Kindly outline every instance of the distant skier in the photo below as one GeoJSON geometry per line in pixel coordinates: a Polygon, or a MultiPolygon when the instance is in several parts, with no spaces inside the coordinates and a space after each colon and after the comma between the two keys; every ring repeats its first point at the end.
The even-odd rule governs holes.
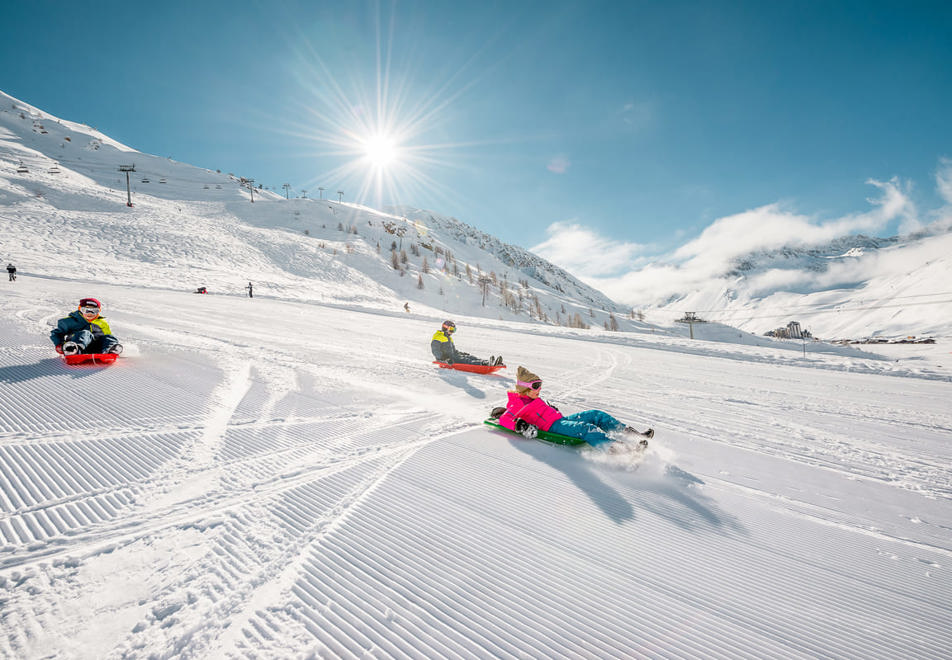
{"type": "Polygon", "coordinates": [[[405,311],[408,313],[410,313],[410,309],[409,304],[407,301],[404,306],[405,311]]]}
{"type": "Polygon", "coordinates": [[[12,263],[8,263],[7,268],[8,273],[9,277],[9,281],[16,281],[16,267],[12,263]]]}
{"type": "Polygon", "coordinates": [[[647,439],[654,436],[653,428],[642,433],[600,410],[587,410],[564,417],[560,411],[540,398],[542,379],[521,365],[517,371],[517,382],[514,391],[508,392],[508,400],[505,408],[500,407],[493,410],[492,417],[498,417],[500,426],[525,434],[528,428],[530,437],[534,437],[530,428],[578,438],[593,446],[606,446],[611,453],[624,449],[625,444],[609,437],[606,432],[621,432],[627,435],[640,436],[639,445],[643,448],[647,446],[647,439]]]}
{"type": "Polygon", "coordinates": [[[201,294],[206,294],[207,290],[205,286],[202,286],[197,289],[194,293],[201,294]]]}
{"type": "Polygon", "coordinates": [[[249,282],[246,288],[248,290],[248,294],[249,298],[253,298],[253,286],[251,282],[249,282]]]}
{"type": "Polygon", "coordinates": [[[455,322],[447,319],[442,325],[441,329],[434,334],[431,343],[431,350],[436,360],[448,364],[455,364],[453,363],[480,365],[503,365],[503,356],[491,356],[490,360],[483,360],[464,352],[457,350],[451,337],[456,330],[455,322]]]}
{"type": "Polygon", "coordinates": [[[121,353],[122,347],[118,340],[113,334],[105,318],[100,315],[101,307],[99,300],[92,298],[82,298],[77,309],[58,321],[56,328],[51,331],[50,338],[58,353],[69,355],[81,353],[121,353]]]}

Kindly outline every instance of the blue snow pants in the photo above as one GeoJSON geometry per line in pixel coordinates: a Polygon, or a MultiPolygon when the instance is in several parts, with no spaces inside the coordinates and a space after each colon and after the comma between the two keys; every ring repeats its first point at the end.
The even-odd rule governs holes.
{"type": "Polygon", "coordinates": [[[590,445],[597,446],[613,440],[606,435],[605,431],[612,431],[624,428],[624,423],[601,410],[586,410],[559,419],[550,427],[549,431],[555,433],[581,439],[590,445]]]}
{"type": "Polygon", "coordinates": [[[83,329],[68,336],[65,340],[76,342],[80,347],[82,353],[103,353],[120,342],[112,335],[106,335],[97,340],[89,330],[83,329]]]}

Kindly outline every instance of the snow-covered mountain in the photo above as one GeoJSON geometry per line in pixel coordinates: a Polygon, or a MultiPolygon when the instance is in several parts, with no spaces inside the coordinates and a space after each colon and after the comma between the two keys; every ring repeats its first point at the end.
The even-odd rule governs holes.
{"type": "Polygon", "coordinates": [[[638,327],[624,316],[627,310],[547,261],[454,219],[415,209],[376,210],[336,200],[287,198],[250,181],[254,173],[235,174],[203,169],[133,150],[86,126],[62,120],[0,93],[0,256],[30,275],[83,277],[109,281],[130,277],[130,270],[111,266],[112,262],[142,261],[132,272],[133,283],[181,290],[206,286],[211,293],[242,293],[250,280],[259,295],[365,304],[399,310],[409,301],[411,310],[538,321],[551,324],[638,327]],[[128,188],[123,166],[134,166],[128,188]]]}
{"type": "Polygon", "coordinates": [[[929,229],[901,237],[878,238],[861,235],[844,236],[821,244],[789,246],[746,253],[730,258],[704,278],[696,278],[691,288],[652,302],[671,316],[694,310],[698,316],[760,334],[796,321],[815,336],[828,339],[901,338],[909,336],[952,337],[952,247],[950,225],[939,223],[929,229]]]}

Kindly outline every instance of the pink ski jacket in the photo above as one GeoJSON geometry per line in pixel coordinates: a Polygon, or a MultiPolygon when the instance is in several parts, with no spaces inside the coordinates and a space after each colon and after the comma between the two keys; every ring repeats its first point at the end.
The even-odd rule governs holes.
{"type": "Polygon", "coordinates": [[[543,431],[548,431],[552,424],[563,417],[561,413],[540,398],[535,399],[510,391],[508,395],[507,410],[499,419],[499,425],[514,431],[517,419],[522,419],[528,423],[536,426],[543,431]]]}

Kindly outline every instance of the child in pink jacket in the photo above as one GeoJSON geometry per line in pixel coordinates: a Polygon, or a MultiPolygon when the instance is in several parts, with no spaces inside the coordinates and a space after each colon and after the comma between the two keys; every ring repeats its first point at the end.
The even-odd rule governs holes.
{"type": "MultiPolygon", "coordinates": [[[[596,447],[613,441],[605,432],[617,431],[644,436],[646,438],[653,437],[653,430],[649,429],[642,434],[601,410],[587,410],[564,417],[557,408],[548,404],[540,398],[542,382],[540,378],[520,365],[517,371],[517,383],[514,391],[508,392],[508,400],[505,411],[499,418],[499,425],[522,433],[528,424],[540,430],[578,438],[596,447]]],[[[645,447],[648,441],[642,440],[640,444],[645,447]]]]}

